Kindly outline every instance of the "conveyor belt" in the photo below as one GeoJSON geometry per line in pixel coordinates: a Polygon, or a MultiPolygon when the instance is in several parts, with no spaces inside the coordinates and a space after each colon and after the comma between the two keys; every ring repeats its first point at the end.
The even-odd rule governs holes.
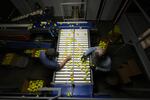
{"type": "Polygon", "coordinates": [[[56,72],[54,78],[54,83],[58,84],[71,83],[91,83],[91,73],[89,63],[89,59],[87,59],[87,61],[83,63],[81,61],[81,59],[80,59],[84,52],[88,49],[89,45],[88,41],[88,30],[86,29],[61,29],[60,31],[58,47],[59,57],[57,58],[58,62],[62,62],[62,61],[69,53],[72,57],[72,58],[64,67],[64,68],[59,71],[56,72]]]}

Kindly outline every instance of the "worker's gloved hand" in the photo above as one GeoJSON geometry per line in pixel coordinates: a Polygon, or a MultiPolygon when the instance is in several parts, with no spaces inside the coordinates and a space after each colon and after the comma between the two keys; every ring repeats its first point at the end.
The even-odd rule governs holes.
{"type": "Polygon", "coordinates": [[[84,62],[85,62],[87,58],[88,57],[83,54],[82,58],[81,56],[81,61],[84,62]]]}

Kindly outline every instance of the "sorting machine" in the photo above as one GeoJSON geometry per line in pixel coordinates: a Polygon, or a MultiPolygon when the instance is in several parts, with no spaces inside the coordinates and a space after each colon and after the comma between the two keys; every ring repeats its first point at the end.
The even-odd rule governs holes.
{"type": "MultiPolygon", "coordinates": [[[[61,24],[61,28],[59,32],[57,50],[59,53],[58,59],[57,57],[58,62],[62,62],[62,61],[67,55],[71,55],[72,57],[72,59],[59,71],[55,72],[53,78],[53,82],[52,86],[56,88],[61,88],[62,94],[61,94],[62,96],[81,97],[92,97],[93,85],[92,72],[90,69],[90,65],[89,58],[84,62],[81,61],[81,57],[85,51],[89,48],[90,44],[88,26],[88,22],[61,22],[63,23],[58,23],[56,24],[61,24]]],[[[54,91],[53,94],[55,94],[54,91]]]]}

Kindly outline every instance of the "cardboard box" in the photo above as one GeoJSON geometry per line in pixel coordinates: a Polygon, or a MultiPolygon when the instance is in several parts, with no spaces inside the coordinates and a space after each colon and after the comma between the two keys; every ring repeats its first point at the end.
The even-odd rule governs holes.
{"type": "Polygon", "coordinates": [[[130,77],[129,79],[130,71],[128,69],[128,65],[124,64],[123,65],[122,64],[118,70],[119,75],[122,83],[126,84],[130,82],[131,82],[130,77]]]}
{"type": "Polygon", "coordinates": [[[130,59],[130,61],[129,59],[127,64],[123,64],[119,66],[121,67],[117,70],[120,77],[121,81],[123,84],[127,84],[127,83],[131,82],[130,76],[131,77],[136,76],[142,74],[142,73],[139,68],[139,67],[135,61],[134,59],[130,59]]]}
{"type": "Polygon", "coordinates": [[[131,74],[129,74],[131,78],[131,76],[135,76],[141,74],[142,74],[142,73],[139,68],[139,67],[135,61],[134,59],[130,59],[129,61],[128,59],[128,66],[129,64],[128,69],[130,73],[131,74]]]}

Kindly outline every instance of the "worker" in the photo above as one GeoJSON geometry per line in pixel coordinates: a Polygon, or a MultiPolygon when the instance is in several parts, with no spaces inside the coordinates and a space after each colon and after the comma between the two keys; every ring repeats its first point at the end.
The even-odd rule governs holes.
{"type": "Polygon", "coordinates": [[[111,59],[106,53],[106,51],[108,46],[108,42],[107,41],[103,41],[101,40],[99,44],[99,46],[89,48],[83,55],[81,58],[82,61],[84,62],[87,58],[88,57],[91,55],[93,65],[95,66],[95,69],[103,72],[109,72],[111,69],[111,59]]]}
{"type": "Polygon", "coordinates": [[[58,63],[55,58],[57,55],[58,57],[58,52],[53,51],[55,50],[50,50],[50,48],[48,51],[42,50],[40,50],[40,59],[43,64],[49,68],[57,71],[58,70],[62,69],[66,63],[70,60],[71,60],[71,56],[69,54],[62,62],[58,63]]]}

